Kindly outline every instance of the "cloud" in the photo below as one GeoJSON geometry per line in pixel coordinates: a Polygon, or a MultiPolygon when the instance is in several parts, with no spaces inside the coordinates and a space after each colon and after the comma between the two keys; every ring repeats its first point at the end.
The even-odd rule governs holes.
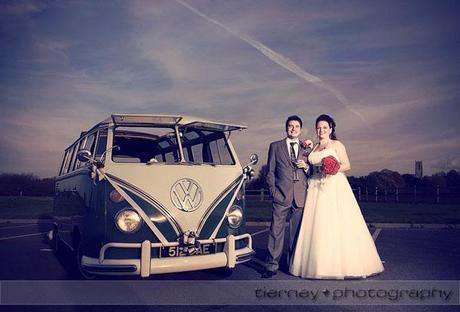
{"type": "Polygon", "coordinates": [[[25,15],[42,11],[46,6],[42,1],[22,0],[17,0],[15,1],[4,1],[0,2],[0,15],[25,15]]]}
{"type": "Polygon", "coordinates": [[[338,90],[332,86],[326,83],[319,77],[307,72],[292,60],[284,55],[277,52],[259,41],[254,39],[247,35],[240,34],[232,29],[203,13],[190,5],[186,2],[180,0],[176,0],[176,2],[182,5],[195,14],[214,24],[247,43],[275,63],[284,68],[303,80],[327,91],[333,94],[342,106],[346,109],[360,118],[364,122],[366,121],[361,114],[355,109],[350,106],[345,96],[338,90]]]}
{"type": "MultiPolygon", "coordinates": [[[[201,116],[209,119],[248,125],[249,130],[231,135],[243,164],[253,151],[261,156],[260,166],[265,162],[268,144],[284,136],[284,121],[289,114],[301,115],[310,137],[314,137],[314,120],[320,113],[328,113],[337,120],[339,138],[346,144],[355,176],[386,168],[411,173],[414,159],[422,159],[428,173],[440,166],[437,162],[456,152],[460,144],[455,140],[459,115],[458,104],[458,48],[453,34],[458,25],[449,11],[442,20],[443,4],[393,3],[290,1],[199,1],[189,2],[208,16],[270,48],[340,92],[348,102],[349,107],[356,110],[368,121],[368,125],[338,103],[337,96],[304,81],[278,65],[240,39],[172,1],[136,1],[115,5],[111,2],[91,3],[60,3],[22,2],[0,20],[0,40],[8,43],[8,48],[0,52],[0,102],[4,113],[0,118],[5,127],[0,143],[2,161],[0,171],[26,171],[47,175],[55,174],[63,150],[83,131],[114,112],[174,113],[201,116]],[[429,10],[433,20],[422,19],[429,10]]],[[[455,165],[455,161],[449,161],[446,166],[455,165]]]]}
{"type": "Polygon", "coordinates": [[[43,39],[38,39],[33,42],[33,49],[36,54],[34,58],[36,62],[55,62],[59,59],[67,63],[69,60],[68,50],[72,47],[73,43],[71,41],[63,40],[57,40],[42,38],[43,39]]]}

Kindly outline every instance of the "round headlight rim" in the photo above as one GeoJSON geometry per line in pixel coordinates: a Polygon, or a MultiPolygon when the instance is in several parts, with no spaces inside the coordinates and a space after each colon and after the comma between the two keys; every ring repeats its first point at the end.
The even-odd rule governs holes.
{"type": "Polygon", "coordinates": [[[115,225],[119,231],[125,234],[133,234],[139,231],[143,224],[143,220],[142,218],[136,210],[131,207],[125,207],[117,212],[114,219],[115,223],[115,225]],[[139,222],[135,230],[131,231],[126,231],[121,228],[118,223],[118,219],[123,212],[127,212],[125,211],[130,211],[135,213],[139,218],[139,222]]]}
{"type": "Polygon", "coordinates": [[[233,229],[237,229],[238,228],[243,224],[244,216],[243,208],[241,206],[237,205],[232,205],[229,209],[227,215],[227,222],[229,227],[233,229]],[[239,217],[239,219],[237,223],[236,224],[232,224],[230,221],[230,217],[235,211],[239,211],[239,215],[236,217],[239,217]]]}

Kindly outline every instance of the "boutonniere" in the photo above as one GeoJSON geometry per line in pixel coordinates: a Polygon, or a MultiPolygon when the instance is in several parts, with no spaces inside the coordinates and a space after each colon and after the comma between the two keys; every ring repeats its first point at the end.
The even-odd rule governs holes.
{"type": "Polygon", "coordinates": [[[309,139],[306,139],[304,140],[300,143],[304,149],[310,148],[310,150],[313,146],[313,141],[309,139]]]}
{"type": "Polygon", "coordinates": [[[305,139],[300,143],[304,150],[302,154],[302,156],[307,157],[310,153],[313,146],[313,144],[312,140],[308,139],[305,139]]]}

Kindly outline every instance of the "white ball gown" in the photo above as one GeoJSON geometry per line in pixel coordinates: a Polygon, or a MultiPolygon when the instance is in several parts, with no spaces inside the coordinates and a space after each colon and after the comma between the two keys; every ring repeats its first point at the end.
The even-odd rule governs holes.
{"type": "MultiPolygon", "coordinates": [[[[363,278],[384,271],[382,263],[353,193],[345,174],[340,172],[335,175],[328,175],[324,178],[317,170],[308,181],[308,191],[298,238],[290,267],[290,274],[304,278],[323,279],[363,278]]],[[[331,155],[339,160],[336,151],[330,147],[320,151],[315,151],[309,154],[309,162],[314,166],[321,166],[321,160],[325,157],[331,155]]]]}

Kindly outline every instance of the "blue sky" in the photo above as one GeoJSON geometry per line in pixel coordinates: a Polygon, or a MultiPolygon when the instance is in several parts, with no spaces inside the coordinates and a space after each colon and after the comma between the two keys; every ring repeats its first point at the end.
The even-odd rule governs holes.
{"type": "Polygon", "coordinates": [[[185,114],[250,126],[247,131],[231,136],[243,162],[255,151],[265,163],[269,142],[284,137],[284,121],[288,115],[297,114],[303,118],[307,137],[314,138],[314,119],[325,112],[336,118],[338,138],[346,145],[353,169],[349,174],[357,176],[385,168],[413,174],[415,159],[422,160],[427,174],[450,169],[460,169],[459,109],[460,99],[460,2],[455,0],[409,1],[289,1],[183,0],[189,7],[178,1],[4,1],[0,1],[0,93],[2,133],[0,140],[0,172],[33,173],[43,177],[55,175],[64,150],[80,133],[115,112],[131,112],[185,114]],[[281,66],[249,43],[256,42],[273,51],[319,81],[314,83],[281,66]]]}

